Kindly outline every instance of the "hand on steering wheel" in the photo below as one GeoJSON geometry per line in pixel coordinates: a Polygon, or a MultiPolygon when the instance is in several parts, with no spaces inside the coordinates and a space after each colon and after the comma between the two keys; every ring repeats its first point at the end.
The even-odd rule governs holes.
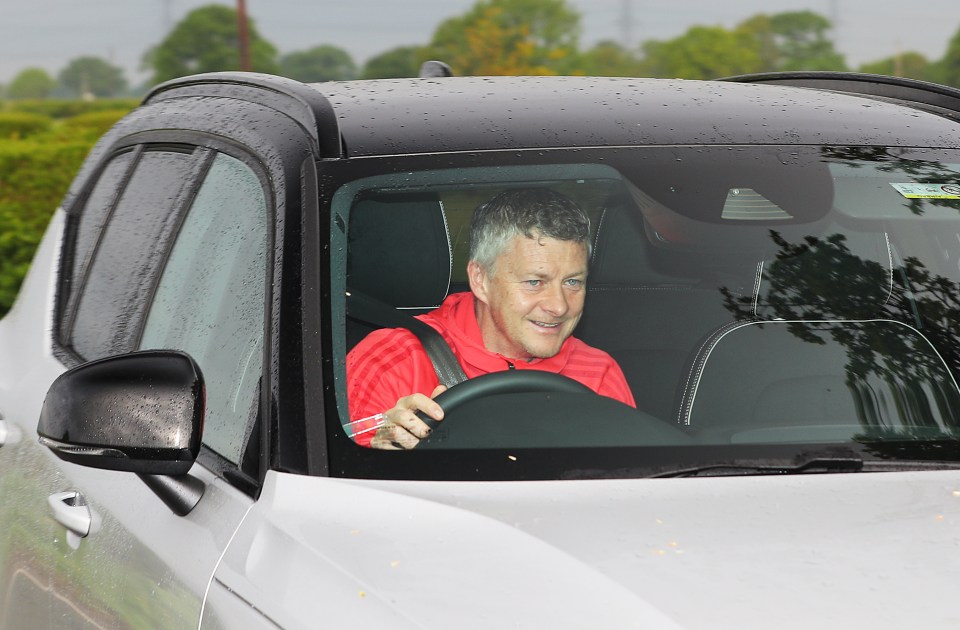
{"type": "MultiPolygon", "coordinates": [[[[511,370],[483,375],[463,382],[436,396],[433,401],[441,407],[444,413],[444,418],[448,418],[449,413],[461,405],[482,397],[504,394],[543,392],[583,394],[593,392],[590,388],[575,380],[559,374],[537,370],[511,370]]],[[[441,423],[419,410],[416,414],[430,429],[435,429],[441,423]]],[[[420,442],[429,441],[429,435],[420,442]]]]}

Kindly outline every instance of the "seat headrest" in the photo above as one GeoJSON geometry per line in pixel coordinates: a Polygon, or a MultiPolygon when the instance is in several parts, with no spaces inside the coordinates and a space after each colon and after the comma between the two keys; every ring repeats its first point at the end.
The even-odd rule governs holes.
{"type": "MultiPolygon", "coordinates": [[[[748,297],[752,295],[757,257],[736,247],[716,247],[697,250],[692,248],[680,249],[660,244],[639,210],[628,201],[606,205],[599,221],[592,254],[589,281],[590,286],[611,284],[625,286],[694,286],[702,288],[725,286],[739,295],[742,290],[748,297]]],[[[725,230],[728,235],[733,228],[728,226],[712,226],[725,230]]]]}
{"type": "Polygon", "coordinates": [[[613,202],[604,207],[598,223],[591,256],[589,279],[590,283],[607,284],[607,283],[638,284],[643,282],[654,273],[649,266],[644,250],[638,246],[642,237],[642,230],[621,203],[613,202]]]}
{"type": "Polygon", "coordinates": [[[773,258],[763,262],[758,273],[754,315],[763,320],[858,320],[875,318],[882,315],[884,308],[894,297],[894,264],[892,251],[886,232],[856,232],[833,226],[824,230],[817,236],[771,232],[771,237],[778,250],[773,258]]]}
{"type": "Polygon", "coordinates": [[[451,246],[443,207],[439,198],[432,194],[380,194],[359,199],[351,209],[348,232],[347,290],[362,293],[398,308],[434,308],[446,298],[451,280],[452,263],[451,246]]]}

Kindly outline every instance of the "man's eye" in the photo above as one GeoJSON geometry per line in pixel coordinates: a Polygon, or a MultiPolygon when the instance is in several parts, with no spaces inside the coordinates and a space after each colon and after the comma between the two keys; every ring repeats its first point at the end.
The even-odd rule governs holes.
{"type": "Polygon", "coordinates": [[[585,282],[581,279],[567,279],[566,282],[567,286],[577,288],[583,285],[585,282]]]}
{"type": "Polygon", "coordinates": [[[532,287],[538,287],[542,284],[542,280],[538,279],[531,279],[526,281],[526,284],[532,287]]]}

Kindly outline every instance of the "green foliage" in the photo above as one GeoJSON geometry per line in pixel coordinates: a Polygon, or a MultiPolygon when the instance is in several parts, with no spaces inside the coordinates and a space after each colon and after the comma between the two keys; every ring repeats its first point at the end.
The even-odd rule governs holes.
{"type": "Polygon", "coordinates": [[[349,80],[357,77],[357,67],[351,56],[344,50],[338,47],[330,45],[321,45],[308,50],[290,53],[282,57],[280,61],[281,73],[285,76],[308,83],[316,82],[349,80]]]}
{"type": "MultiPolygon", "coordinates": [[[[197,73],[241,69],[237,11],[224,5],[212,4],[192,10],[158,46],[148,52],[144,60],[146,66],[154,72],[153,80],[157,83],[181,76],[197,73]]],[[[260,36],[252,20],[248,19],[248,27],[251,64],[254,71],[269,73],[279,73],[279,67],[276,61],[276,48],[260,36]]]]}
{"type": "Polygon", "coordinates": [[[777,71],[782,63],[781,52],[773,28],[771,17],[765,14],[757,14],[736,26],[735,30],[742,38],[745,45],[754,49],[759,57],[759,64],[755,72],[768,72],[777,71]]]}
{"type": "Polygon", "coordinates": [[[615,41],[604,41],[597,44],[592,48],[582,53],[578,59],[577,70],[581,73],[588,76],[640,76],[644,69],[640,60],[634,52],[627,49],[615,41]]]}
{"type": "Polygon", "coordinates": [[[421,46],[404,46],[391,49],[369,59],[364,66],[361,78],[368,79],[415,77],[418,76],[420,66],[425,57],[426,53],[421,46]]]}
{"type": "Polygon", "coordinates": [[[643,66],[649,76],[668,78],[709,79],[758,71],[761,65],[760,54],[741,33],[730,31],[721,27],[694,26],[678,38],[666,41],[648,41],[643,46],[644,57],[643,66]]]}
{"type": "Polygon", "coordinates": [[[826,37],[831,25],[828,19],[811,11],[777,13],[770,18],[770,25],[778,55],[777,69],[785,71],[796,70],[831,70],[842,71],[847,69],[842,56],[834,49],[833,43],[826,37]]]}
{"type": "Polygon", "coordinates": [[[92,144],[118,121],[130,111],[126,109],[119,110],[109,110],[89,112],[65,119],[61,124],[54,128],[49,137],[53,140],[58,140],[67,142],[72,141],[85,140],[92,144]]]}
{"type": "Polygon", "coordinates": [[[59,82],[70,94],[80,97],[90,94],[97,97],[110,97],[122,94],[127,89],[127,82],[123,75],[123,70],[100,58],[89,56],[73,59],[59,74],[59,82]]]}
{"type": "Polygon", "coordinates": [[[11,111],[0,113],[0,317],[11,306],[50,217],[60,202],[87,153],[99,137],[117,121],[131,110],[136,103],[128,100],[111,100],[87,102],[79,101],[17,101],[15,105],[63,114],[79,111],[77,115],[54,120],[51,116],[33,112],[11,111]],[[102,109],[112,104],[113,109],[102,109]]]}
{"type": "Polygon", "coordinates": [[[26,68],[19,73],[11,82],[6,91],[7,97],[12,99],[33,98],[44,98],[48,96],[56,86],[55,82],[46,71],[40,68],[26,68]]]}
{"type": "Polygon", "coordinates": [[[927,81],[934,81],[934,65],[923,55],[916,52],[905,52],[900,55],[864,64],[857,68],[859,72],[892,76],[897,76],[927,81]]]}
{"type": "Polygon", "coordinates": [[[956,87],[960,87],[960,28],[951,39],[944,57],[936,64],[935,75],[935,79],[944,84],[956,87]]]}
{"type": "Polygon", "coordinates": [[[7,101],[3,110],[13,112],[25,112],[38,114],[56,119],[62,119],[80,115],[88,112],[124,110],[128,112],[138,105],[139,101],[135,99],[125,98],[99,99],[88,101],[76,99],[29,99],[13,101],[7,101]]]}
{"type": "Polygon", "coordinates": [[[644,53],[643,66],[645,73],[651,76],[671,78],[708,79],[747,73],[798,70],[846,70],[846,63],[827,36],[831,26],[829,20],[811,11],[797,11],[771,15],[757,14],[730,30],[720,27],[695,26],[679,37],[665,41],[648,41],[641,47],[644,53]]]}
{"type": "Polygon", "coordinates": [[[449,19],[439,25],[425,51],[426,58],[442,60],[448,63],[457,75],[565,74],[573,70],[580,32],[580,15],[563,0],[478,0],[466,14],[449,19]]]}
{"type": "Polygon", "coordinates": [[[5,313],[11,306],[45,228],[92,144],[90,140],[78,140],[67,142],[50,142],[39,140],[32,140],[0,142],[0,314],[5,313]]]}
{"type": "Polygon", "coordinates": [[[53,121],[47,116],[23,112],[6,112],[0,114],[0,140],[17,140],[48,131],[53,121]]]}

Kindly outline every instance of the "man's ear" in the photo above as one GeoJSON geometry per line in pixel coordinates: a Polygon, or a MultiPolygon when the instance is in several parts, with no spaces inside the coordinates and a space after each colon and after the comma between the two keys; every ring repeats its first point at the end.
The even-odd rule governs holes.
{"type": "Polygon", "coordinates": [[[467,274],[471,292],[482,302],[487,303],[487,283],[488,273],[480,264],[472,260],[467,263],[467,274]]]}

